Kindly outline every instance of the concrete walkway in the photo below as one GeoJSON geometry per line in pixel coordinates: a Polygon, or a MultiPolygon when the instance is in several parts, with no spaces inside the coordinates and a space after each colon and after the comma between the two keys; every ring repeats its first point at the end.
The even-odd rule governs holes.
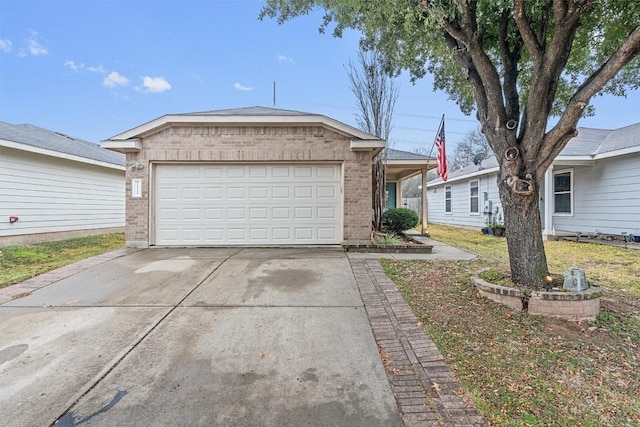
{"type": "MultiPolygon", "coordinates": [[[[386,277],[377,260],[382,257],[412,259],[473,259],[472,255],[428,239],[435,246],[432,254],[420,255],[351,253],[347,255],[356,284],[362,298],[369,321],[400,415],[405,426],[485,426],[485,422],[471,403],[465,400],[459,385],[446,365],[442,356],[417,320],[391,280],[386,277]]],[[[13,286],[0,290],[0,305],[7,302],[106,262],[136,252],[132,249],[122,249],[88,259],[34,278],[13,286]]]]}

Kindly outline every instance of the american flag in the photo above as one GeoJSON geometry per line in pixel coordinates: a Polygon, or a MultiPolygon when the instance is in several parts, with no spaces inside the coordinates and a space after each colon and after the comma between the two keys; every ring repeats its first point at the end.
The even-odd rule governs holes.
{"type": "Polygon", "coordinates": [[[448,178],[447,173],[447,161],[446,157],[445,136],[445,132],[444,117],[436,138],[435,143],[437,151],[437,174],[441,177],[443,181],[447,181],[448,178]]]}

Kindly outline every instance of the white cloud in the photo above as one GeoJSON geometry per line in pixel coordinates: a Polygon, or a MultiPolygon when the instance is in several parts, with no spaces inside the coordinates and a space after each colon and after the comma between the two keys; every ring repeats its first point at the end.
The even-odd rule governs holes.
{"type": "Polygon", "coordinates": [[[171,89],[171,85],[162,77],[154,77],[144,76],[143,79],[143,91],[148,92],[157,93],[161,93],[171,89]]]}
{"type": "Polygon", "coordinates": [[[12,43],[10,40],[6,39],[0,39],[0,50],[6,52],[10,52],[12,49],[12,43]]]}
{"type": "Polygon", "coordinates": [[[38,56],[43,56],[48,54],[48,50],[40,44],[39,39],[38,33],[34,30],[30,30],[31,34],[31,38],[27,40],[28,46],[28,50],[31,55],[38,56]]]}
{"type": "Polygon", "coordinates": [[[100,65],[99,65],[95,67],[91,66],[87,67],[86,69],[91,72],[103,74],[105,74],[108,72],[100,65]]]}
{"type": "Polygon", "coordinates": [[[117,86],[125,86],[129,84],[129,79],[115,71],[113,71],[107,76],[103,79],[103,85],[107,87],[113,88],[117,86]]]}
{"type": "Polygon", "coordinates": [[[43,56],[48,54],[48,50],[41,45],[35,40],[30,40],[29,43],[29,51],[32,55],[37,56],[43,56]]]}
{"type": "Polygon", "coordinates": [[[277,58],[279,62],[284,62],[295,63],[295,61],[291,58],[288,57],[284,55],[279,54],[277,58]]]}
{"type": "Polygon", "coordinates": [[[82,69],[84,68],[84,64],[76,64],[75,61],[71,60],[67,60],[64,64],[65,67],[67,67],[76,72],[78,72],[82,69]]]}
{"type": "Polygon", "coordinates": [[[251,87],[245,86],[237,82],[234,84],[234,88],[237,90],[242,91],[252,91],[253,89],[253,87],[251,87]]]}

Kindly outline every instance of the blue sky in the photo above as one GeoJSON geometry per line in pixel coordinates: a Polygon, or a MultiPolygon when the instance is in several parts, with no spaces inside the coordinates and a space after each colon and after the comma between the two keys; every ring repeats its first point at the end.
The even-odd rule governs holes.
{"type": "MultiPolygon", "coordinates": [[[[255,106],[273,106],[273,82],[276,81],[276,107],[322,114],[355,126],[355,103],[345,68],[349,60],[356,60],[359,36],[352,31],[340,39],[317,33],[322,13],[296,19],[280,26],[272,19],[257,20],[263,2],[258,0],[212,1],[129,0],[125,1],[1,0],[0,5],[0,120],[14,124],[29,123],[91,141],[98,142],[165,114],[255,106]]],[[[447,117],[447,141],[449,150],[468,132],[478,126],[473,116],[464,116],[446,94],[433,92],[429,77],[412,86],[407,76],[400,76],[400,93],[395,111],[395,125],[390,138],[395,148],[411,151],[431,148],[441,114],[447,117]]],[[[616,128],[640,122],[640,92],[634,91],[626,98],[603,97],[595,99],[597,115],[580,121],[579,127],[616,128]]]]}

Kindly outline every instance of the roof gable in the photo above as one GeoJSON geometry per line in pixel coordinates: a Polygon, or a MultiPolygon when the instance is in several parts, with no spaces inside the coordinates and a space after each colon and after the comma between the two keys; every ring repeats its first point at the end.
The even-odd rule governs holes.
{"type": "Polygon", "coordinates": [[[250,107],[245,108],[178,114],[165,115],[110,138],[102,142],[102,147],[121,152],[137,152],[141,150],[139,139],[146,137],[161,130],[174,125],[204,125],[261,126],[318,126],[327,128],[351,139],[351,150],[356,151],[370,151],[376,154],[384,148],[386,142],[381,139],[341,122],[323,115],[299,112],[290,110],[283,110],[265,107],[250,107]]]}
{"type": "Polygon", "coordinates": [[[175,115],[192,116],[320,116],[316,114],[309,113],[291,110],[279,109],[259,106],[250,107],[218,110],[199,112],[175,114],[175,115]]]}

